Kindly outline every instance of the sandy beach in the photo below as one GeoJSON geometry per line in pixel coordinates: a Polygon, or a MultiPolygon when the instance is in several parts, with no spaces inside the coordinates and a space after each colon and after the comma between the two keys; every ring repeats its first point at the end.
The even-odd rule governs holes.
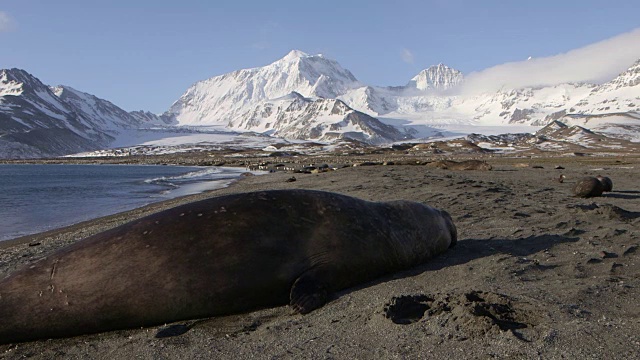
{"type": "Polygon", "coordinates": [[[555,158],[488,158],[492,171],[455,171],[420,165],[354,166],[317,174],[295,174],[284,172],[246,177],[226,188],[173,200],[43,233],[0,243],[0,278],[67,244],[162,209],[212,196],[268,189],[312,189],[330,191],[374,201],[413,200],[449,211],[458,229],[459,245],[424,265],[337,293],[327,305],[306,315],[295,314],[287,305],[243,314],[175,323],[191,328],[182,335],[157,339],[155,335],[166,326],[109,332],[69,338],[0,345],[0,359],[36,358],[95,359],[213,359],[236,358],[276,359],[444,359],[457,358],[480,359],[627,359],[640,358],[640,189],[638,181],[640,159],[636,157],[563,157],[555,158]],[[572,187],[579,178],[601,174],[611,177],[614,190],[600,197],[583,199],[572,197],[572,187]],[[562,184],[557,180],[562,173],[567,177],[562,184]],[[297,181],[287,182],[294,175],[297,181]]]}

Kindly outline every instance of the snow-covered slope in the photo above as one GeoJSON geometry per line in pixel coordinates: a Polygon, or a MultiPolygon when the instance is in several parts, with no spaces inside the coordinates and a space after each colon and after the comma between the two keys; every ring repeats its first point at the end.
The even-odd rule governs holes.
{"type": "MultiPolygon", "coordinates": [[[[503,89],[494,92],[476,93],[468,95],[463,91],[459,91],[457,95],[435,94],[424,93],[420,94],[402,92],[391,98],[383,96],[381,100],[391,104],[386,107],[392,111],[377,113],[390,118],[410,120],[412,124],[436,125],[457,124],[464,123],[476,126],[504,126],[504,132],[508,132],[511,125],[543,126],[570,114],[601,115],[640,112],[640,63],[637,62],[627,70],[611,81],[601,85],[581,83],[577,84],[569,83],[537,88],[503,89]]],[[[357,98],[345,98],[346,102],[355,108],[363,111],[380,109],[373,106],[363,107],[357,98]]],[[[464,81],[456,87],[464,89],[464,81]]]]}
{"type": "MultiPolygon", "coordinates": [[[[216,125],[238,130],[258,129],[271,134],[280,134],[285,126],[277,123],[281,120],[270,115],[260,116],[265,121],[257,121],[256,112],[271,109],[282,97],[295,92],[309,99],[339,99],[351,108],[374,117],[383,118],[386,124],[398,124],[405,129],[413,127],[415,135],[419,133],[419,127],[439,127],[445,130],[449,127],[470,126],[503,127],[506,133],[511,125],[540,127],[569,114],[601,114],[612,112],[640,111],[640,94],[639,85],[640,61],[606,84],[576,84],[570,83],[544,87],[513,89],[503,88],[497,91],[468,93],[464,91],[464,78],[461,72],[442,64],[432,66],[420,72],[404,86],[389,87],[369,86],[361,83],[347,70],[334,61],[319,55],[310,55],[294,50],[283,58],[267,66],[237,71],[196,83],[165,114],[181,125],[216,125]]],[[[314,117],[312,113],[297,117],[314,117]]]]}
{"type": "Polygon", "coordinates": [[[590,93],[571,106],[568,113],[573,113],[593,115],[626,112],[635,112],[640,113],[640,59],[635,64],[612,80],[604,84],[594,87],[590,93]]]}
{"type": "Polygon", "coordinates": [[[452,88],[463,82],[463,75],[460,71],[451,68],[441,63],[440,64],[432,66],[422,71],[410,80],[406,87],[421,90],[427,90],[431,89],[440,90],[444,90],[452,88]]]}
{"type": "Polygon", "coordinates": [[[404,87],[385,87],[365,86],[350,90],[338,97],[340,99],[356,110],[364,112],[374,116],[389,113],[398,109],[398,105],[397,98],[402,96],[405,89],[404,87]]]}
{"type": "Polygon", "coordinates": [[[137,121],[141,123],[145,126],[161,126],[174,125],[174,122],[170,119],[162,115],[158,115],[148,111],[140,110],[132,111],[128,113],[137,121]]]}
{"type": "Polygon", "coordinates": [[[73,109],[62,101],[45,85],[25,71],[18,69],[0,70],[0,110],[4,121],[0,124],[0,131],[17,131],[40,127],[49,128],[54,127],[71,129],[78,132],[90,131],[89,127],[84,123],[80,117],[73,113],[73,109]]]}
{"type": "Polygon", "coordinates": [[[559,120],[568,125],[573,126],[573,125],[588,128],[593,131],[603,134],[609,137],[624,139],[634,142],[640,142],[640,113],[636,112],[627,112],[625,113],[614,113],[590,115],[586,114],[571,114],[563,117],[559,120]]]}
{"type": "Polygon", "coordinates": [[[215,125],[226,124],[236,119],[240,113],[244,113],[248,108],[264,100],[275,99],[296,92],[306,97],[319,98],[334,98],[350,89],[362,86],[349,71],[342,68],[336,61],[328,59],[321,55],[310,55],[294,50],[278,61],[263,67],[241,70],[208,79],[194,84],[171,107],[166,115],[176,120],[179,125],[215,125]]]}
{"type": "MultiPolygon", "coordinates": [[[[461,72],[442,64],[432,66],[420,72],[403,86],[388,87],[364,85],[335,61],[320,55],[311,55],[294,50],[281,59],[262,67],[240,70],[198,82],[190,88],[161,116],[142,111],[126,112],[110,102],[65,86],[50,88],[26,72],[18,69],[0,70],[0,157],[49,156],[113,146],[135,145],[134,141],[152,138],[157,140],[187,131],[206,132],[217,131],[248,132],[294,140],[309,140],[331,142],[337,139],[355,139],[372,144],[380,144],[416,138],[451,137],[478,131],[484,135],[525,131],[533,132],[555,121],[560,121],[569,127],[579,126],[595,134],[626,141],[640,141],[640,60],[609,82],[601,84],[566,83],[542,87],[510,88],[481,92],[476,82],[473,92],[465,91],[465,81],[461,72]]],[[[556,132],[556,137],[569,136],[576,141],[590,137],[576,127],[571,134],[566,130],[556,132]]]]}
{"type": "Polygon", "coordinates": [[[108,101],[98,98],[93,95],[79,91],[67,86],[59,86],[50,88],[53,92],[60,100],[73,109],[75,113],[82,114],[84,119],[86,119],[87,125],[93,129],[108,132],[126,128],[139,127],[144,123],[139,119],[108,101]]]}
{"type": "Polygon", "coordinates": [[[294,92],[286,96],[272,100],[261,102],[229,122],[228,127],[235,130],[268,133],[274,136],[287,139],[326,141],[332,141],[336,139],[349,138],[373,144],[387,143],[412,138],[410,134],[404,133],[392,126],[387,125],[368,115],[352,109],[341,100],[318,98],[314,99],[306,98],[298,93],[294,92]]]}
{"type": "Polygon", "coordinates": [[[636,141],[619,137],[610,136],[611,134],[591,130],[581,126],[555,120],[534,133],[506,134],[489,136],[478,134],[467,135],[467,140],[483,148],[495,151],[523,152],[531,154],[550,151],[567,155],[574,155],[594,152],[614,154],[619,153],[640,153],[640,144],[636,141]]]}
{"type": "Polygon", "coordinates": [[[144,122],[109,102],[65,86],[50,88],[26,71],[19,69],[0,69],[0,158],[48,157],[107,147],[122,130],[141,127],[144,122]]]}
{"type": "Polygon", "coordinates": [[[483,94],[470,97],[461,97],[452,102],[452,107],[462,113],[467,114],[483,124],[505,125],[510,124],[527,124],[537,126],[542,126],[552,121],[553,114],[566,113],[567,105],[574,103],[585,97],[593,89],[594,85],[586,84],[561,84],[553,86],[538,88],[532,88],[501,90],[491,94],[483,94]]]}
{"type": "Polygon", "coordinates": [[[6,69],[0,71],[0,158],[15,158],[60,155],[92,147],[105,146],[110,139],[109,135],[94,130],[81,115],[75,112],[72,106],[63,102],[45,85],[25,71],[18,69],[6,69]]]}
{"type": "Polygon", "coordinates": [[[640,60],[620,75],[608,82],[600,85],[594,84],[563,84],[547,87],[501,90],[494,93],[488,93],[467,97],[458,96],[452,103],[452,108],[483,123],[506,124],[527,124],[537,126],[543,126],[570,114],[593,115],[602,115],[619,113],[640,112],[640,60]]]}

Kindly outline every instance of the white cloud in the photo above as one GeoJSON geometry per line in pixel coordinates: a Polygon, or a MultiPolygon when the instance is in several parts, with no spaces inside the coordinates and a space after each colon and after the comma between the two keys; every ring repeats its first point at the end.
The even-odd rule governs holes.
{"type": "Polygon", "coordinates": [[[601,83],[610,80],[628,68],[640,58],[640,27],[630,32],[621,35],[561,54],[540,58],[533,57],[524,61],[507,63],[469,74],[461,91],[473,93],[497,90],[501,88],[518,88],[540,86],[547,86],[570,82],[578,82],[601,83]]]}
{"type": "Polygon", "coordinates": [[[9,15],[5,12],[0,11],[0,33],[2,32],[6,32],[12,29],[13,27],[13,22],[9,15]]]}
{"type": "Polygon", "coordinates": [[[407,50],[406,48],[402,50],[401,55],[402,60],[406,63],[412,64],[413,62],[414,64],[414,56],[412,52],[408,49],[407,50]]]}
{"type": "Polygon", "coordinates": [[[282,29],[279,23],[270,21],[260,27],[258,34],[258,40],[252,43],[251,47],[257,50],[263,50],[271,48],[272,44],[271,39],[278,38],[277,34],[282,30],[282,29]]]}

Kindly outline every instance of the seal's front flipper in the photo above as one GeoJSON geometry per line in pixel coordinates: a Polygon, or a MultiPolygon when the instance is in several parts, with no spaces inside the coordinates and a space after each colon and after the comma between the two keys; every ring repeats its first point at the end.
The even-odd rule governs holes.
{"type": "Polygon", "coordinates": [[[322,306],[327,302],[328,296],[328,292],[325,285],[315,277],[308,274],[304,274],[296,280],[291,289],[290,296],[290,304],[294,310],[302,314],[308,313],[322,306]]]}

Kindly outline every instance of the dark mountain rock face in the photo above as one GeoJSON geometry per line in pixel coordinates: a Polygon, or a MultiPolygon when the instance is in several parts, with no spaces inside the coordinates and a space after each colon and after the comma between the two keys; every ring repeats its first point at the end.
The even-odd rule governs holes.
{"type": "Polygon", "coordinates": [[[119,129],[138,128],[143,124],[143,120],[135,117],[106,100],[63,86],[51,88],[24,70],[18,69],[0,70],[0,158],[25,158],[58,156],[104,148],[109,146],[119,129]]]}

